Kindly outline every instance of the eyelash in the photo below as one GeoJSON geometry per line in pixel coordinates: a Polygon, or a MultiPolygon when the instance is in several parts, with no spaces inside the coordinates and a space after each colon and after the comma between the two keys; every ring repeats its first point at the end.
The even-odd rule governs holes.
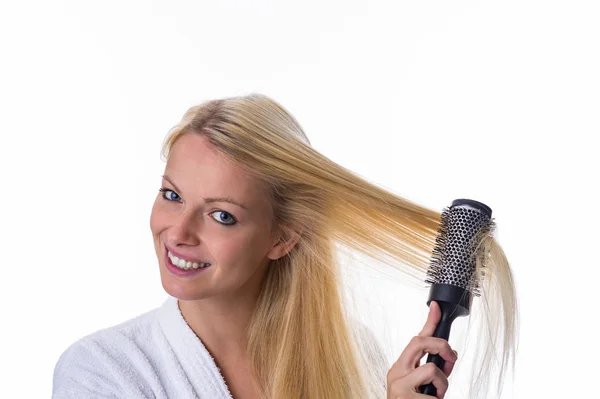
{"type": "MultiPolygon", "coordinates": [[[[231,223],[225,223],[217,221],[217,223],[221,224],[221,225],[229,227],[234,225],[238,223],[235,217],[229,213],[225,211],[219,210],[209,213],[211,214],[216,212],[220,212],[228,214],[233,220],[233,222],[231,223]]],[[[165,192],[169,191],[176,192],[172,190],[167,188],[163,187],[158,190],[162,193],[161,196],[164,200],[171,202],[175,202],[175,200],[166,199],[165,192]]]]}

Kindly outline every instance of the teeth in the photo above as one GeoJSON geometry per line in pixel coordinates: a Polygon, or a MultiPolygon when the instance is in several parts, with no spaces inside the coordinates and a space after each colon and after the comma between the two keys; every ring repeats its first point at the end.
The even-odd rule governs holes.
{"type": "Polygon", "coordinates": [[[169,250],[168,255],[168,256],[173,264],[174,265],[184,270],[203,268],[210,266],[210,263],[209,263],[199,262],[201,263],[188,261],[181,259],[173,255],[172,255],[169,250]]]}

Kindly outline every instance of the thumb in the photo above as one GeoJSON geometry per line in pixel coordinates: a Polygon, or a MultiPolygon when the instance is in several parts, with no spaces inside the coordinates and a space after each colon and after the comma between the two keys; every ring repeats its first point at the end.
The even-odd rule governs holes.
{"type": "Polygon", "coordinates": [[[417,335],[422,336],[433,336],[438,323],[439,323],[441,316],[441,309],[436,301],[432,301],[430,304],[428,317],[422,331],[417,335]]]}

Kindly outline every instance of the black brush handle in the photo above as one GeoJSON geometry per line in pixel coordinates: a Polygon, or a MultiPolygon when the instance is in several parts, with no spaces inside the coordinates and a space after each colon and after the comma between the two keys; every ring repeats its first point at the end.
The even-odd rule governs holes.
{"type": "MultiPolygon", "coordinates": [[[[456,304],[440,301],[439,304],[441,311],[441,318],[432,337],[442,338],[448,341],[452,323],[457,317],[463,314],[457,306],[456,304]]],[[[443,371],[445,362],[443,358],[437,354],[429,354],[426,363],[432,362],[443,371]]],[[[419,387],[419,392],[426,395],[436,396],[437,390],[435,386],[431,383],[419,387]]]]}

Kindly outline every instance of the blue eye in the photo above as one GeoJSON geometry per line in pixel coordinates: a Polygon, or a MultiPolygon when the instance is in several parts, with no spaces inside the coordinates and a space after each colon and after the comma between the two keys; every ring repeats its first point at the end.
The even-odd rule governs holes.
{"type": "MultiPolygon", "coordinates": [[[[162,193],[162,198],[168,201],[172,202],[179,201],[181,198],[172,190],[163,187],[158,190],[162,193]],[[170,192],[179,199],[172,198],[174,197],[172,196],[168,196],[166,192],[170,192]]],[[[219,212],[229,216],[224,219],[230,219],[230,221],[229,222],[225,221],[221,221],[217,220],[220,224],[227,226],[231,226],[237,223],[237,221],[232,215],[227,212],[218,210],[211,213],[211,215],[219,212]]]]}
{"type": "Polygon", "coordinates": [[[177,196],[178,198],[179,196],[173,191],[165,188],[161,188],[160,187],[159,192],[162,192],[162,198],[167,200],[170,201],[178,201],[175,199],[170,198],[172,199],[167,198],[166,193],[167,192],[171,192],[177,196]]]}
{"type": "Polygon", "coordinates": [[[219,223],[230,226],[235,224],[237,223],[234,217],[228,213],[224,211],[215,211],[211,213],[211,215],[215,213],[221,213],[229,216],[229,217],[225,219],[231,219],[231,222],[226,222],[224,223],[219,221],[219,223]]]}

